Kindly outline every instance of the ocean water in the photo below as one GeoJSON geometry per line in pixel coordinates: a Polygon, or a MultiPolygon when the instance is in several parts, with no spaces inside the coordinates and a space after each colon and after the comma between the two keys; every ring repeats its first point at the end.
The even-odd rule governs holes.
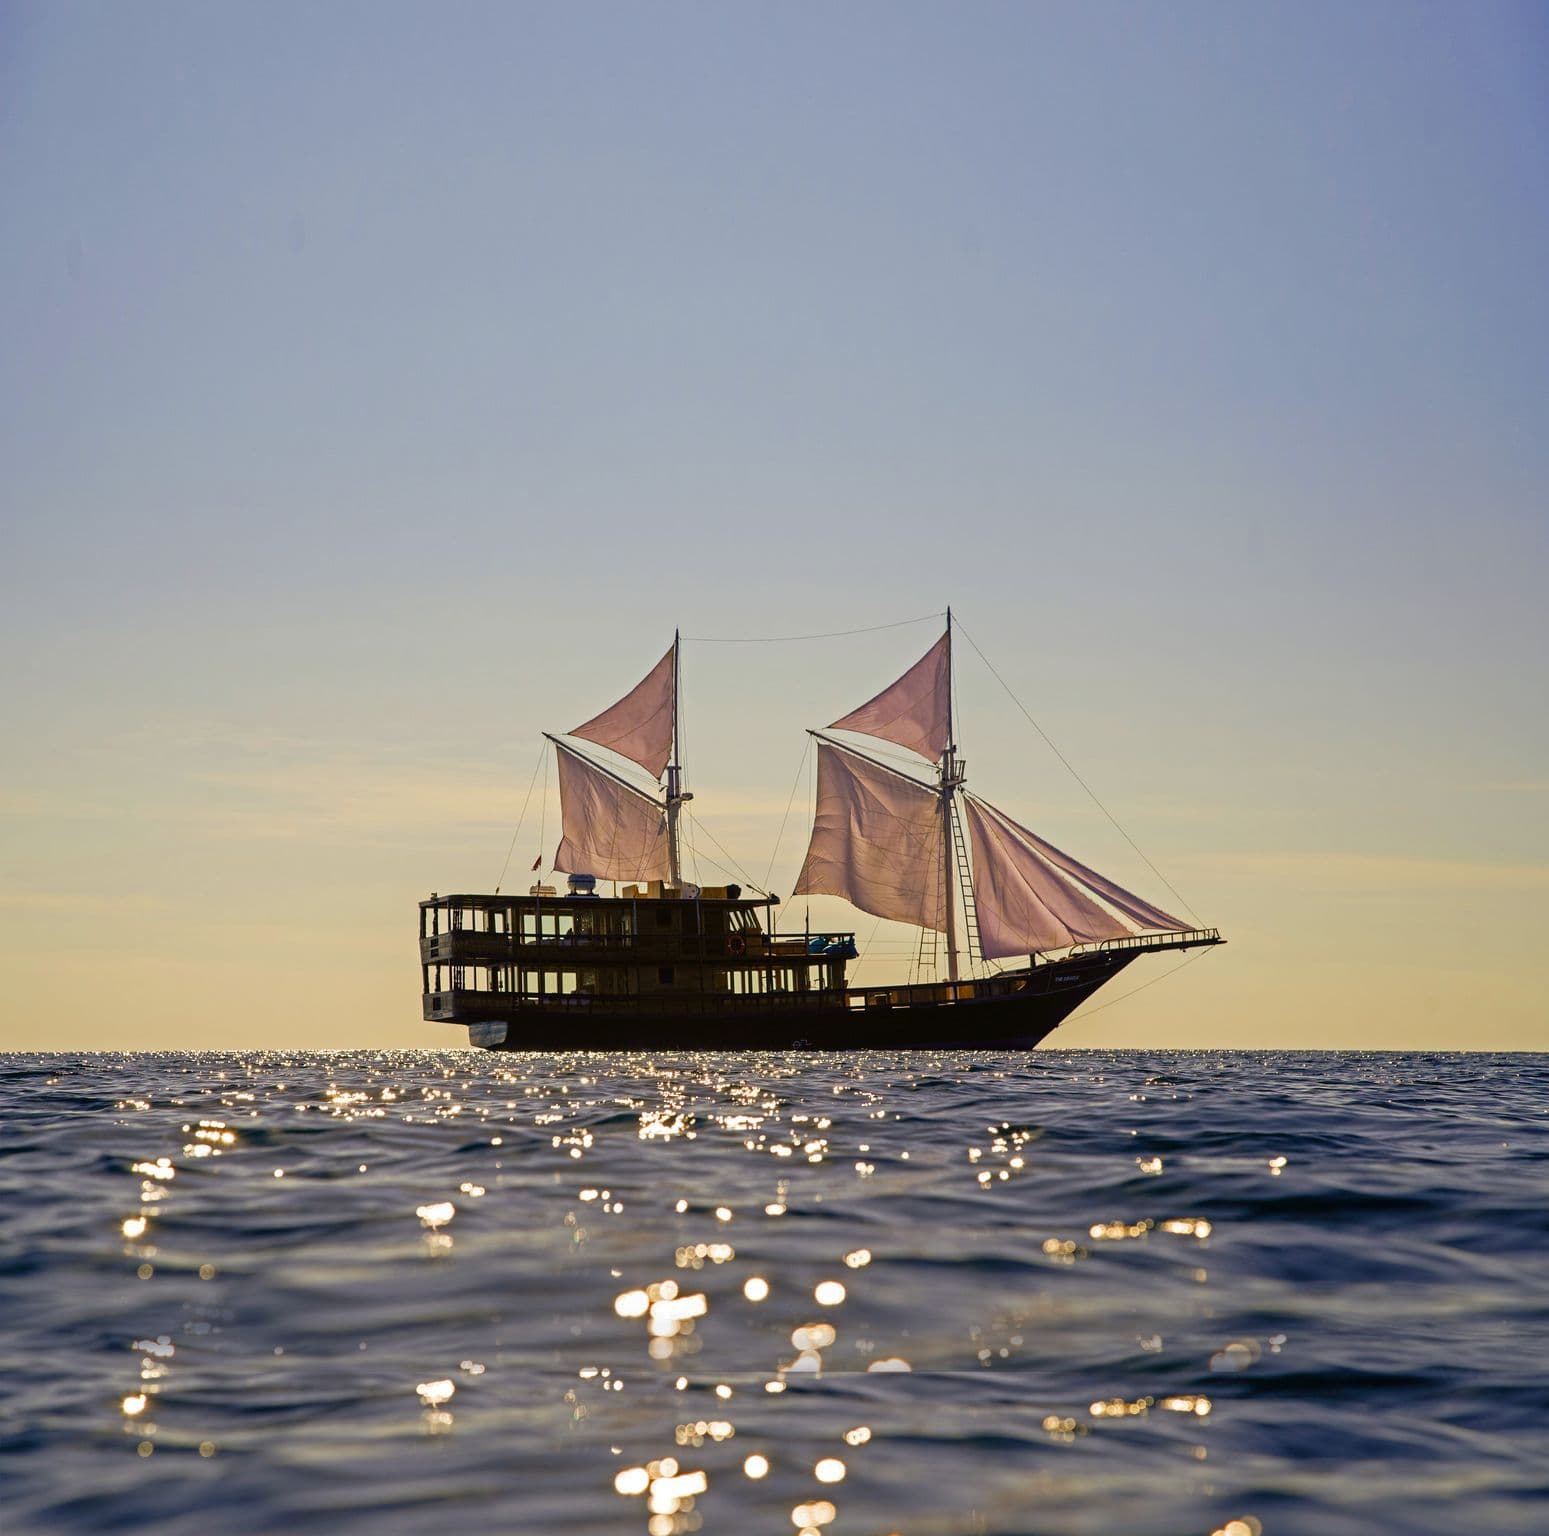
{"type": "Polygon", "coordinates": [[[0,1530],[30,1532],[671,1533],[1191,1533],[1544,1532],[1549,1522],[1549,1056],[1043,1051],[1027,1055],[568,1057],[441,1053],[0,1056],[0,1530]]]}

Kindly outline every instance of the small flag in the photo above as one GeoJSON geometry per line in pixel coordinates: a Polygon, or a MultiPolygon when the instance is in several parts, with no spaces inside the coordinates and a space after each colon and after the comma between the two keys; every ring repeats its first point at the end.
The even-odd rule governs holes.
{"type": "Polygon", "coordinates": [[[534,861],[532,868],[534,872],[538,871],[542,862],[541,853],[534,861]]]}

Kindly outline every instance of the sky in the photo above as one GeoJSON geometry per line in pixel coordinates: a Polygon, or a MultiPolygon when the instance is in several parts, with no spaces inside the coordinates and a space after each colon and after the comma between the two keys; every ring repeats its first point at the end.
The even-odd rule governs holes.
{"type": "MultiPolygon", "coordinates": [[[[1230,943],[1191,962],[1143,958],[1060,1029],[1061,1046],[1549,1049],[1549,1024],[1549,16],[1539,4],[601,4],[0,5],[0,1048],[456,1047],[463,1032],[420,1019],[415,904],[434,890],[484,890],[556,843],[554,805],[515,829],[542,743],[617,699],[684,632],[683,662],[688,772],[701,824],[756,878],[788,892],[805,846],[804,734],[868,698],[927,648],[936,621],[823,640],[731,645],[954,613],[1021,702],[1163,875],[1230,943]]],[[[973,788],[1061,846],[1167,906],[1168,895],[966,645],[958,645],[959,734],[973,788]]],[[[882,932],[858,979],[883,980],[902,951],[882,932]]]]}

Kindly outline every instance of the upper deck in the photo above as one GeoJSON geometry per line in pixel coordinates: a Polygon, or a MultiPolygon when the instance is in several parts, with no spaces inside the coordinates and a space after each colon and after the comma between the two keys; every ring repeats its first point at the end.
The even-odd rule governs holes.
{"type": "Polygon", "coordinates": [[[853,942],[853,933],[779,934],[772,931],[776,897],[744,898],[738,887],[705,888],[685,895],[654,882],[649,886],[626,887],[620,896],[606,897],[537,887],[524,896],[476,893],[437,894],[420,903],[420,947],[422,964],[498,962],[519,959],[526,963],[593,967],[636,964],[666,957],[713,960],[722,965],[755,963],[777,957],[798,963],[819,964],[853,942]]]}
{"type": "Polygon", "coordinates": [[[420,903],[420,950],[426,1018],[442,1019],[587,1001],[681,1009],[689,998],[749,999],[774,994],[834,994],[844,987],[846,962],[856,955],[853,932],[781,934],[772,930],[776,897],[744,898],[736,886],[679,892],[655,882],[608,897],[536,886],[525,896],[477,893],[438,894],[420,903]]]}

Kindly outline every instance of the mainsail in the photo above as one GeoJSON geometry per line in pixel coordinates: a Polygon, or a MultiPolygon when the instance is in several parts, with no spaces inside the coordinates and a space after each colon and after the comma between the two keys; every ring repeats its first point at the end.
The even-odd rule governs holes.
{"type": "Polygon", "coordinates": [[[569,734],[593,742],[634,761],[659,780],[673,755],[677,658],[677,639],[671,648],[636,687],[611,707],[572,730],[569,734]]]}
{"type": "Polygon", "coordinates": [[[986,960],[1129,936],[1144,929],[1177,930],[1188,926],[1069,857],[976,796],[963,795],[973,864],[973,883],[980,950],[986,960]]]}
{"type": "Polygon", "coordinates": [[[951,628],[908,672],[865,704],[832,723],[831,729],[839,729],[868,735],[902,745],[935,764],[941,759],[951,743],[951,628]]]}
{"type": "Polygon", "coordinates": [[[556,739],[563,836],[553,861],[554,868],[571,873],[589,873],[605,879],[644,881],[669,878],[670,866],[667,826],[662,804],[606,770],[591,763],[556,739]]]}
{"type": "Polygon", "coordinates": [[[816,818],[809,848],[794,893],[835,895],[876,916],[943,931],[948,920],[943,878],[943,828],[938,791],[861,755],[818,738],[816,818]]]}

